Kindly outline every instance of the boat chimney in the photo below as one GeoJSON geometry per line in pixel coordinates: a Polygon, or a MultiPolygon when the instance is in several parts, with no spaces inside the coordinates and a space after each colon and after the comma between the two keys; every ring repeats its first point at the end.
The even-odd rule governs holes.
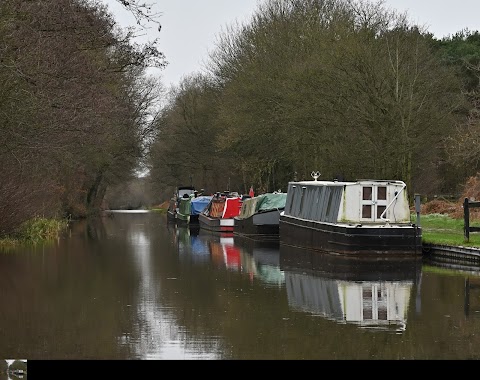
{"type": "Polygon", "coordinates": [[[321,174],[319,173],[321,172],[315,171],[317,172],[313,171],[311,173],[312,178],[313,176],[314,181],[317,181],[321,174]]]}

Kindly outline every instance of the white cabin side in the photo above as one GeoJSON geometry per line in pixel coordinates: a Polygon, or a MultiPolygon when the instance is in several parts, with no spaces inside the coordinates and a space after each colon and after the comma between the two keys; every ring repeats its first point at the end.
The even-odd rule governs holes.
{"type": "Polygon", "coordinates": [[[377,224],[386,222],[399,224],[410,223],[410,212],[408,200],[408,196],[405,183],[401,181],[371,180],[363,180],[353,183],[345,183],[337,221],[341,223],[362,223],[366,224],[373,223],[377,224]]]}

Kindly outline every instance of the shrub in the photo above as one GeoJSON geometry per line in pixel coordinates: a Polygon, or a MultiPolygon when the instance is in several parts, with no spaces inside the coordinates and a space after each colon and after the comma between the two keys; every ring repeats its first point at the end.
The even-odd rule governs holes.
{"type": "Polygon", "coordinates": [[[57,238],[60,232],[67,227],[67,221],[65,220],[48,219],[39,217],[32,218],[34,219],[29,220],[22,224],[18,232],[17,237],[21,240],[29,242],[36,243],[40,241],[49,240],[57,238]]]}

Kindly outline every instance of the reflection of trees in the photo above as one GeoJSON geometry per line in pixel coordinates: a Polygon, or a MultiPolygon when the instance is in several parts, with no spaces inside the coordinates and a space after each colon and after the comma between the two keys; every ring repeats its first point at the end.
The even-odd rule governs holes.
{"type": "Polygon", "coordinates": [[[4,334],[1,345],[3,352],[8,352],[13,356],[20,356],[32,359],[66,359],[89,358],[99,359],[120,358],[128,358],[130,354],[127,348],[118,345],[117,338],[129,329],[131,314],[125,311],[129,305],[135,305],[135,300],[132,291],[138,282],[137,274],[129,262],[130,256],[125,246],[118,240],[102,239],[101,243],[92,240],[87,236],[84,227],[88,225],[83,223],[73,227],[71,238],[59,241],[54,247],[47,249],[42,247],[32,248],[31,252],[19,252],[14,255],[0,255],[0,286],[3,290],[0,295],[0,304],[7,305],[0,314],[0,326],[16,333],[4,334]],[[18,342],[28,342],[27,346],[18,342]],[[112,260],[111,255],[115,255],[116,259],[112,260]]]}
{"type": "Polygon", "coordinates": [[[85,236],[85,238],[91,239],[93,241],[97,241],[106,237],[106,234],[104,222],[105,218],[103,217],[93,217],[83,220],[75,221],[74,223],[70,223],[68,230],[68,234],[71,235],[81,234],[85,236]]]}

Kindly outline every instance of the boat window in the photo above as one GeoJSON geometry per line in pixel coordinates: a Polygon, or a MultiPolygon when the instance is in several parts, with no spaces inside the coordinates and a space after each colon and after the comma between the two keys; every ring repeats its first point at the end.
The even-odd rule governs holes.
{"type": "Polygon", "coordinates": [[[363,312],[363,320],[368,321],[373,319],[373,303],[372,305],[373,297],[373,289],[369,286],[363,286],[362,289],[363,312]]]}
{"type": "Polygon", "coordinates": [[[363,318],[365,321],[369,321],[373,319],[373,312],[370,305],[366,306],[364,306],[363,313],[363,318]]]}
{"type": "Polygon", "coordinates": [[[372,198],[372,187],[368,186],[364,186],[366,187],[363,187],[363,194],[362,199],[365,200],[371,200],[372,198]]]}
{"type": "Polygon", "coordinates": [[[384,307],[379,307],[378,312],[378,320],[380,320],[387,321],[388,319],[387,309],[384,307]]]}
{"type": "Polygon", "coordinates": [[[303,206],[305,195],[306,186],[305,188],[303,185],[301,195],[300,206],[299,213],[301,214],[303,211],[303,206]]]}
{"type": "Polygon", "coordinates": [[[328,191],[327,196],[327,203],[326,216],[329,216],[331,214],[331,210],[333,201],[333,197],[334,193],[333,193],[332,189],[328,189],[331,191],[328,191]]]}
{"type": "Polygon", "coordinates": [[[387,188],[384,186],[378,186],[377,191],[377,199],[380,200],[386,200],[387,198],[387,188]]]}
{"type": "Polygon", "coordinates": [[[288,214],[294,215],[295,198],[296,190],[296,186],[294,185],[292,185],[287,194],[287,199],[285,207],[285,213],[288,214]]]}
{"type": "Polygon", "coordinates": [[[372,206],[370,205],[362,205],[362,218],[370,218],[372,217],[371,210],[372,206]]]}
{"type": "Polygon", "coordinates": [[[377,219],[379,219],[384,211],[385,211],[386,207],[387,206],[382,206],[378,205],[377,208],[377,219]]]}

